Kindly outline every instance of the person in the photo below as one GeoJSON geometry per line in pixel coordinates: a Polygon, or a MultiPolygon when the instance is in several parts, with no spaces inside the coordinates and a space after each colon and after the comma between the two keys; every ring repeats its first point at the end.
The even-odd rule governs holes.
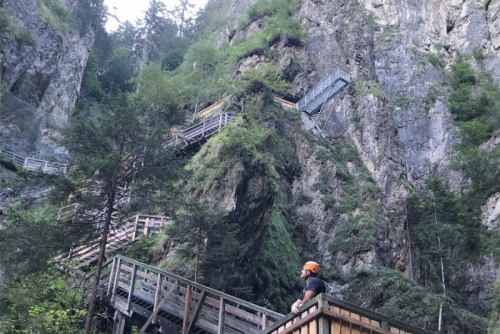
{"type": "Polygon", "coordinates": [[[298,308],[305,303],[313,298],[317,295],[321,293],[325,293],[326,289],[325,285],[322,280],[317,277],[320,267],[318,263],[312,261],[308,261],[303,266],[301,274],[301,278],[305,280],[306,284],[297,301],[294,302],[291,307],[291,313],[295,314],[299,313],[298,308]]]}

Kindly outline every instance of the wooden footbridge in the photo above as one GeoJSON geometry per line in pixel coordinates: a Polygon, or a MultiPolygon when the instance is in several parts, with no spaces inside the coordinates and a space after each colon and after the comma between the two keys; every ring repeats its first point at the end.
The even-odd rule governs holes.
{"type": "Polygon", "coordinates": [[[63,163],[54,162],[27,157],[22,156],[13,151],[6,149],[0,147],[0,154],[4,157],[11,160],[15,163],[17,167],[27,169],[33,171],[37,171],[50,174],[65,174],[69,168],[69,164],[63,163]]]}
{"type": "Polygon", "coordinates": [[[136,316],[143,319],[139,333],[158,333],[181,334],[196,333],[231,334],[235,333],[252,334],[341,334],[345,333],[370,334],[428,334],[429,332],[335,298],[322,294],[302,306],[298,315],[290,314],[286,316],[261,307],[140,262],[119,255],[114,258],[108,281],[107,294],[111,304],[116,311],[114,334],[122,333],[127,318],[136,316]]]}

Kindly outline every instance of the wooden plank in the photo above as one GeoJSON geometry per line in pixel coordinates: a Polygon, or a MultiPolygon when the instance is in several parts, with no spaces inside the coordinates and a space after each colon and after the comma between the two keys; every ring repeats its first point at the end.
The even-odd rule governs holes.
{"type": "Polygon", "coordinates": [[[203,291],[196,307],[194,311],[193,316],[188,326],[186,333],[190,333],[191,331],[194,327],[194,323],[196,323],[196,321],[199,315],[206,297],[207,292],[205,291],[203,291]]]}
{"type": "Polygon", "coordinates": [[[217,333],[219,334],[223,334],[224,332],[225,314],[225,302],[224,298],[220,298],[219,312],[218,321],[218,329],[217,333]]]}
{"type": "Polygon", "coordinates": [[[332,318],[330,321],[330,328],[331,334],[341,334],[341,324],[339,319],[332,318]]]}
{"type": "Polygon", "coordinates": [[[323,314],[336,318],[340,320],[342,324],[347,323],[351,323],[356,325],[370,330],[374,333],[385,334],[389,334],[389,331],[383,329],[379,327],[364,323],[359,320],[356,320],[346,316],[342,315],[340,315],[329,310],[325,310],[324,309],[323,314]]]}
{"type": "Polygon", "coordinates": [[[166,302],[174,290],[175,290],[177,283],[173,285],[172,285],[171,289],[168,290],[166,294],[160,302],[154,309],[151,315],[141,329],[140,328],[139,334],[144,334],[148,326],[150,325],[157,315],[159,311],[166,302]]]}
{"type": "Polygon", "coordinates": [[[190,334],[186,332],[189,316],[190,310],[190,306],[192,290],[190,284],[189,286],[188,284],[187,289],[185,296],[185,305],[183,319],[182,334],[190,334]]]}

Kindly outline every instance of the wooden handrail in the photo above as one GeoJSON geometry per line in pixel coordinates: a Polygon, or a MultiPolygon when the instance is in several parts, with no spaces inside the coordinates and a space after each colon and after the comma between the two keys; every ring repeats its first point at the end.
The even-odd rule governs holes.
{"type": "Polygon", "coordinates": [[[289,314],[284,318],[265,329],[261,334],[285,334],[302,332],[313,333],[329,333],[333,334],[346,332],[382,334],[428,334],[432,333],[425,330],[361,307],[341,300],[325,294],[320,294],[299,308],[300,314],[289,314]]]}
{"type": "Polygon", "coordinates": [[[167,143],[167,146],[176,146],[184,142],[186,146],[190,144],[198,141],[204,138],[207,138],[215,133],[219,132],[227,123],[234,122],[236,119],[236,115],[231,113],[225,113],[223,114],[215,115],[202,120],[198,123],[177,133],[175,137],[167,143]]]}
{"type": "Polygon", "coordinates": [[[122,313],[130,315],[135,311],[144,310],[141,305],[145,303],[150,305],[149,315],[151,319],[158,316],[159,306],[164,311],[183,319],[184,329],[196,326],[212,332],[222,332],[223,327],[227,329],[233,328],[246,333],[259,333],[266,327],[283,317],[283,315],[221,292],[173,274],[117,254],[115,258],[109,281],[108,291],[112,305],[122,313]],[[169,299],[168,304],[165,299],[169,299]],[[188,302],[192,304],[191,308],[188,302]]]}

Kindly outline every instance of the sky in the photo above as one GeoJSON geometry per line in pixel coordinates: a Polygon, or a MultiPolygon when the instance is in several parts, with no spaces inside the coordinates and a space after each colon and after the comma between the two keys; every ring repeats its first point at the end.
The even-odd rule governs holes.
{"type": "MultiPolygon", "coordinates": [[[[142,18],[149,4],[149,0],[105,0],[104,2],[111,14],[117,16],[122,22],[129,21],[134,24],[138,18],[142,18]]],[[[106,30],[111,31],[116,30],[119,24],[116,20],[110,17],[106,25],[106,30]]],[[[194,10],[195,12],[200,8],[204,7],[208,0],[190,0],[189,2],[197,6],[194,10]]],[[[168,10],[173,9],[179,2],[178,0],[163,0],[168,10]]]]}

